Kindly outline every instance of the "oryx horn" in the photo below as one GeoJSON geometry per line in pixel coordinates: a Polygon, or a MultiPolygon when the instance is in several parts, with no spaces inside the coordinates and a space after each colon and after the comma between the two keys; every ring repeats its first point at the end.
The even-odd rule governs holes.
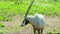
{"type": "Polygon", "coordinates": [[[27,17],[29,11],[34,1],[35,0],[33,0],[29,6],[27,11],[26,12],[25,17],[27,17]]]}

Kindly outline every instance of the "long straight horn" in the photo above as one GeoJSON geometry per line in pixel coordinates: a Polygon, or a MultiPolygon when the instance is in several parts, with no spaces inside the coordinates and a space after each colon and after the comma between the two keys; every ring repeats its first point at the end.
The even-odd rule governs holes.
{"type": "Polygon", "coordinates": [[[29,6],[27,11],[26,12],[25,17],[27,17],[29,11],[34,1],[35,0],[33,0],[29,6]]]}

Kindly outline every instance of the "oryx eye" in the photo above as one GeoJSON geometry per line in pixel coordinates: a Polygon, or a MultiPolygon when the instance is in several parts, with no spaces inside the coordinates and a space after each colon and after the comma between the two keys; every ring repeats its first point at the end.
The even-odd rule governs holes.
{"type": "Polygon", "coordinates": [[[24,21],[27,23],[24,24],[28,24],[29,22],[29,20],[24,21]]]}

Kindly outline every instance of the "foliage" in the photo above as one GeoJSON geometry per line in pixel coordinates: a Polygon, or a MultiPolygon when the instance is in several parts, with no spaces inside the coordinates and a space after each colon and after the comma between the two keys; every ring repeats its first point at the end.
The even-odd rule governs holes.
{"type": "Polygon", "coordinates": [[[4,28],[5,27],[3,23],[0,23],[0,28],[4,28]]]}
{"type": "MultiPolygon", "coordinates": [[[[32,0],[27,1],[27,0],[22,1],[20,0],[17,1],[17,4],[15,4],[16,2],[16,0],[10,1],[12,0],[5,2],[7,1],[0,1],[0,20],[4,20],[2,21],[7,20],[5,21],[13,20],[11,18],[16,15],[18,15],[23,16],[27,10],[29,5],[30,5],[30,4],[32,0]],[[23,3],[20,3],[21,2],[23,3]],[[18,3],[19,3],[19,4],[18,5],[18,3]]],[[[33,14],[32,15],[36,13],[38,13],[46,15],[55,15],[59,16],[60,14],[60,2],[56,1],[55,3],[55,0],[48,0],[50,1],[42,0],[35,0],[35,1],[29,13],[29,14],[33,14]]]]}
{"type": "Polygon", "coordinates": [[[0,32],[0,34],[5,34],[2,32],[0,32]]]}

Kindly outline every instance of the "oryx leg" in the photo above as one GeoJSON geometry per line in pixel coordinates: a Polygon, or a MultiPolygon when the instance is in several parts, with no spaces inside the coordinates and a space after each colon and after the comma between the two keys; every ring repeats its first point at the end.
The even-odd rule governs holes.
{"type": "Polygon", "coordinates": [[[38,34],[43,34],[43,29],[38,29],[38,34]]]}
{"type": "Polygon", "coordinates": [[[34,34],[36,34],[36,30],[37,29],[33,28],[34,34]]]}
{"type": "Polygon", "coordinates": [[[38,34],[41,34],[41,29],[38,29],[38,34]]]}
{"type": "Polygon", "coordinates": [[[34,34],[36,34],[36,30],[33,24],[33,28],[34,34]]]}
{"type": "Polygon", "coordinates": [[[41,34],[43,34],[43,29],[41,29],[41,34]]]}
{"type": "Polygon", "coordinates": [[[38,34],[43,34],[43,29],[38,29],[38,34]]]}

